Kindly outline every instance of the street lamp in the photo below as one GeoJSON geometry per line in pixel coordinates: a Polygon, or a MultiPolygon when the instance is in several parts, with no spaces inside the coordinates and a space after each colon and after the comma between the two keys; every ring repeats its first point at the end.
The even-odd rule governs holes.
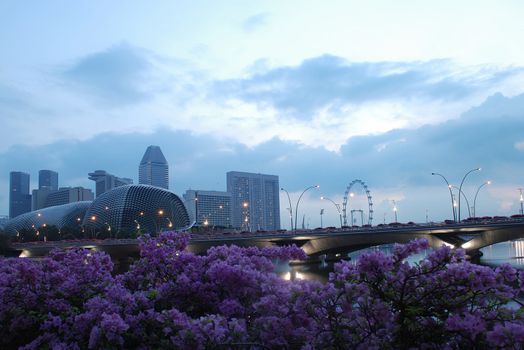
{"type": "Polygon", "coordinates": [[[283,188],[280,189],[285,192],[287,195],[289,204],[289,208],[290,220],[290,230],[293,230],[293,219],[292,206],[290,198],[288,191],[283,188]]]}
{"type": "MultiPolygon", "coordinates": [[[[462,186],[467,176],[471,173],[475,171],[481,171],[481,170],[480,166],[479,168],[476,168],[469,171],[465,174],[461,182],[459,189],[459,193],[458,208],[458,220],[460,223],[461,217],[461,197],[460,195],[462,186]]],[[[469,208],[469,205],[468,206],[469,208]]]]}
{"type": "Polygon", "coordinates": [[[298,207],[301,199],[305,192],[311,189],[316,188],[318,189],[321,186],[317,185],[312,186],[308,187],[301,193],[301,194],[296,204],[295,211],[295,232],[297,229],[298,211],[298,207]]]}
{"type": "Polygon", "coordinates": [[[521,188],[518,189],[520,193],[520,215],[524,215],[524,209],[523,204],[524,200],[523,195],[523,189],[521,188]]]}
{"type": "Polygon", "coordinates": [[[459,204],[460,202],[460,198],[463,197],[466,201],[468,209],[468,214],[470,218],[471,216],[470,205],[468,200],[466,196],[462,190],[456,186],[452,185],[452,189],[453,188],[459,191],[459,204]]]}
{"type": "Polygon", "coordinates": [[[453,216],[454,221],[456,222],[456,216],[455,205],[453,197],[453,192],[452,194],[451,186],[446,178],[442,174],[433,172],[431,175],[434,175],[442,177],[446,183],[450,194],[451,204],[452,208],[453,216]]]}
{"type": "Polygon", "coordinates": [[[473,217],[476,217],[476,200],[479,192],[481,188],[485,186],[486,185],[490,185],[491,183],[491,181],[487,181],[480,185],[477,190],[474,198],[473,211],[473,217]]]}
{"type": "Polygon", "coordinates": [[[244,219],[243,220],[243,230],[246,231],[251,231],[249,225],[249,212],[248,210],[249,204],[248,202],[244,202],[242,203],[244,219]]]}
{"type": "Polygon", "coordinates": [[[335,203],[334,201],[326,197],[323,196],[322,195],[321,200],[327,200],[331,202],[336,208],[339,214],[340,222],[340,227],[342,227],[342,215],[341,213],[340,204],[335,203]]]}
{"type": "Polygon", "coordinates": [[[395,219],[395,223],[398,222],[397,216],[397,212],[398,210],[396,205],[396,201],[394,200],[392,200],[394,208],[393,206],[393,208],[395,219]]]}

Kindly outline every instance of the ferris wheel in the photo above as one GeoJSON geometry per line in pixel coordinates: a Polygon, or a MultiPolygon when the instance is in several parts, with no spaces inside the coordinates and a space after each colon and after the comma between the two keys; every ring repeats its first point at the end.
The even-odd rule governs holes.
{"type": "Polygon", "coordinates": [[[363,188],[367,197],[368,205],[368,225],[372,225],[373,215],[373,206],[372,197],[370,192],[367,186],[364,181],[358,179],[354,179],[347,187],[344,195],[343,206],[343,219],[344,225],[348,225],[347,216],[348,203],[352,193],[351,190],[354,185],[357,184],[361,185],[363,188]]]}

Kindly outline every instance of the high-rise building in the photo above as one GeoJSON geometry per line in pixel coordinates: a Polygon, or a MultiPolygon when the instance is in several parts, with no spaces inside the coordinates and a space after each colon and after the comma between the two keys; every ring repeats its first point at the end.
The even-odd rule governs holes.
{"type": "Polygon", "coordinates": [[[58,190],[58,173],[54,171],[50,170],[39,170],[39,185],[38,189],[32,190],[32,210],[36,210],[44,208],[48,195],[58,190]]]}
{"type": "Polygon", "coordinates": [[[195,222],[198,226],[221,227],[232,227],[231,212],[231,195],[229,192],[217,191],[187,190],[183,196],[185,205],[192,222],[195,222]]]}
{"type": "Polygon", "coordinates": [[[32,190],[32,211],[40,209],[45,208],[47,197],[52,193],[57,192],[57,190],[43,189],[34,189],[36,190],[32,190]]]}
{"type": "Polygon", "coordinates": [[[146,151],[139,165],[139,184],[145,184],[159,187],[167,189],[169,188],[169,181],[168,164],[159,146],[149,146],[146,151]]]}
{"type": "Polygon", "coordinates": [[[45,202],[44,208],[59,205],[82,201],[90,201],[94,200],[94,194],[90,189],[86,189],[82,187],[63,187],[58,190],[48,194],[47,198],[45,202]]]}
{"type": "Polygon", "coordinates": [[[114,188],[125,185],[133,184],[133,180],[128,178],[121,178],[114,175],[110,174],[103,170],[96,170],[96,171],[88,174],[90,180],[95,181],[96,191],[96,197],[100,196],[101,194],[106,192],[114,188]]]}
{"type": "Polygon", "coordinates": [[[9,215],[11,219],[21,214],[31,211],[31,196],[29,188],[30,176],[26,173],[14,171],[10,173],[10,190],[9,211],[9,215]]]}
{"type": "Polygon", "coordinates": [[[232,223],[233,227],[251,231],[258,230],[280,230],[279,184],[278,176],[232,171],[227,173],[227,191],[231,193],[232,223]]]}
{"type": "Polygon", "coordinates": [[[40,170],[39,173],[39,190],[45,189],[54,191],[58,190],[58,173],[54,171],[50,170],[40,170]]]}

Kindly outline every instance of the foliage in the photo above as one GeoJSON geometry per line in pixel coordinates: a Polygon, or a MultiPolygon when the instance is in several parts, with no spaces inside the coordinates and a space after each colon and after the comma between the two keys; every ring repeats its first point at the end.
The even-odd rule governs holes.
{"type": "Polygon", "coordinates": [[[355,263],[345,261],[337,264],[327,284],[311,281],[284,281],[274,273],[274,260],[306,259],[304,252],[296,247],[264,248],[214,247],[201,257],[184,250],[190,238],[186,233],[166,232],[155,238],[141,237],[141,256],[125,274],[113,276],[111,259],[103,253],[84,250],[55,251],[42,260],[0,259],[0,349],[21,348],[25,349],[172,348],[184,349],[247,348],[295,349],[396,348],[479,348],[521,348],[524,341],[524,324],[521,309],[508,307],[508,302],[515,300],[523,287],[522,277],[508,265],[497,269],[471,264],[465,260],[462,252],[443,247],[433,251],[420,263],[411,264],[406,261],[407,257],[428,247],[424,239],[396,246],[391,257],[378,252],[365,254],[355,263]]]}

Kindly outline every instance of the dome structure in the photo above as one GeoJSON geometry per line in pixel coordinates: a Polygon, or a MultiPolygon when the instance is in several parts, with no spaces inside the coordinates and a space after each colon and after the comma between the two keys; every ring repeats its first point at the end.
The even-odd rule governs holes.
{"type": "Polygon", "coordinates": [[[51,227],[53,226],[60,230],[65,228],[78,229],[81,225],[84,219],[84,216],[92,202],[90,201],[81,201],[62,205],[50,207],[22,214],[6,222],[3,228],[5,232],[10,235],[16,235],[20,232],[26,230],[37,230],[43,227],[51,227]]]}
{"type": "Polygon", "coordinates": [[[186,209],[180,198],[174,193],[159,187],[147,185],[125,185],[113,189],[100,195],[90,206],[83,220],[83,227],[88,232],[111,231],[118,237],[118,232],[146,232],[151,234],[165,230],[184,229],[190,227],[190,220],[186,209]]]}

